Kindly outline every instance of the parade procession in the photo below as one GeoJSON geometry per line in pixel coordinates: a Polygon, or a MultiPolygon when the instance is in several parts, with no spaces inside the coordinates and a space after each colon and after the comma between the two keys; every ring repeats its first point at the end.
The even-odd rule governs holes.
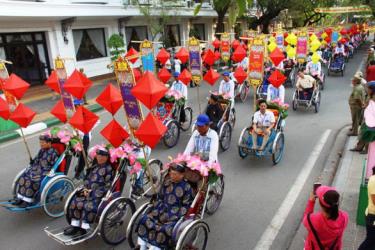
{"type": "Polygon", "coordinates": [[[297,1],[295,6],[281,7],[283,1],[169,1],[160,1],[126,1],[118,5],[116,0],[86,2],[20,1],[2,0],[0,7],[0,249],[83,249],[196,250],[265,249],[375,250],[375,55],[375,7],[373,3],[360,1],[341,5],[333,3],[301,6],[302,2],[297,1]],[[302,23],[294,16],[299,7],[311,16],[302,23]],[[281,9],[268,22],[264,19],[279,5],[281,9]]]}

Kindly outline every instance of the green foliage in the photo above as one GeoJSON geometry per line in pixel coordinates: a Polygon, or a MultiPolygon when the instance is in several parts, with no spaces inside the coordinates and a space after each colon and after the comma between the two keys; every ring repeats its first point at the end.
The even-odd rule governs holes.
{"type": "Polygon", "coordinates": [[[114,34],[107,40],[107,44],[110,49],[111,59],[113,61],[114,61],[120,56],[124,53],[125,53],[125,48],[124,50],[125,44],[123,38],[118,34],[114,34]]]}

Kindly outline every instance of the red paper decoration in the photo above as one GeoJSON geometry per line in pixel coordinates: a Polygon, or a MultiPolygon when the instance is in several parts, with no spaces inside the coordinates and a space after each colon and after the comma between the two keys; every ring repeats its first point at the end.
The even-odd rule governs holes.
{"type": "Polygon", "coordinates": [[[129,135],[125,129],[114,119],[100,132],[102,136],[108,140],[115,148],[119,147],[123,142],[125,140],[129,137],[129,135]]]}
{"type": "Polygon", "coordinates": [[[63,123],[66,123],[67,121],[67,117],[63,101],[61,100],[56,103],[56,105],[52,108],[53,109],[49,112],[53,115],[63,123]]]}
{"type": "Polygon", "coordinates": [[[215,49],[219,48],[221,44],[220,40],[218,40],[217,38],[212,42],[212,46],[213,45],[215,49]]]}
{"type": "Polygon", "coordinates": [[[211,68],[211,69],[207,71],[203,78],[206,82],[208,82],[212,87],[220,77],[220,74],[215,71],[215,70],[211,68]]]}
{"type": "Polygon", "coordinates": [[[115,115],[115,114],[123,104],[122,96],[121,95],[120,91],[111,84],[108,84],[106,87],[96,99],[96,102],[106,109],[109,112],[113,115],[115,115]]]}
{"type": "Polygon", "coordinates": [[[154,148],[158,143],[161,138],[165,133],[167,131],[167,127],[158,119],[150,112],[140,126],[134,133],[137,138],[145,144],[152,148],[154,148]]]}
{"type": "Polygon", "coordinates": [[[7,91],[19,100],[21,99],[27,90],[30,86],[27,82],[23,80],[15,74],[13,72],[8,79],[7,79],[3,85],[3,89],[6,91],[7,91]]]}
{"type": "Polygon", "coordinates": [[[192,76],[190,72],[186,69],[185,68],[179,76],[178,79],[179,80],[185,84],[186,85],[190,83],[192,76]]]}
{"type": "Polygon", "coordinates": [[[21,127],[25,128],[29,125],[36,114],[36,112],[35,112],[23,104],[21,102],[16,108],[12,114],[10,115],[9,119],[16,123],[21,127]]]}
{"type": "Polygon", "coordinates": [[[219,51],[215,51],[214,53],[215,57],[215,61],[219,60],[221,57],[221,55],[219,51]]]}
{"type": "Polygon", "coordinates": [[[67,79],[64,85],[64,89],[69,93],[78,99],[82,99],[85,94],[89,89],[91,87],[92,83],[85,75],[77,70],[74,70],[74,71],[71,76],[67,79]]]}
{"type": "Polygon", "coordinates": [[[344,38],[341,38],[340,41],[340,43],[344,44],[348,41],[344,38]]]}
{"type": "Polygon", "coordinates": [[[235,51],[237,49],[240,44],[240,40],[239,42],[236,38],[235,41],[234,39],[232,43],[232,47],[235,51]]]}
{"type": "Polygon", "coordinates": [[[346,29],[344,28],[343,27],[340,31],[341,36],[342,35],[346,35],[348,33],[346,29]]]}
{"type": "Polygon", "coordinates": [[[268,79],[268,80],[273,86],[277,88],[279,87],[285,82],[286,78],[279,70],[274,70],[276,71],[273,71],[269,78],[268,79]]]}
{"type": "Polygon", "coordinates": [[[138,54],[139,54],[132,46],[127,52],[125,56],[126,60],[127,58],[128,60],[129,61],[134,64],[138,59],[138,54]],[[129,57],[130,59],[128,59],[129,57]]]}
{"type": "Polygon", "coordinates": [[[0,117],[4,119],[4,120],[8,120],[10,115],[9,105],[8,104],[4,99],[0,97],[0,117]]]}
{"type": "Polygon", "coordinates": [[[45,82],[45,83],[49,88],[58,93],[61,94],[60,88],[59,86],[59,82],[56,71],[54,70],[45,82]]]}
{"type": "Polygon", "coordinates": [[[179,51],[176,53],[176,57],[183,63],[186,63],[189,59],[189,52],[183,47],[181,47],[179,51]]]}
{"type": "Polygon", "coordinates": [[[152,109],[165,94],[168,90],[164,84],[162,82],[155,78],[155,76],[150,71],[146,71],[144,74],[131,91],[131,95],[132,94],[149,109],[152,109]]]}
{"type": "Polygon", "coordinates": [[[277,47],[269,54],[269,57],[276,67],[277,66],[285,59],[285,57],[281,50],[277,47]]]}
{"type": "Polygon", "coordinates": [[[156,58],[157,58],[158,61],[163,65],[165,64],[170,57],[170,53],[164,48],[162,48],[158,53],[156,58]]]}
{"type": "Polygon", "coordinates": [[[235,62],[239,62],[243,60],[246,56],[247,54],[245,49],[241,46],[237,46],[237,47],[234,52],[232,56],[232,58],[235,62]]]}
{"type": "Polygon", "coordinates": [[[133,72],[136,83],[142,76],[141,71],[137,68],[133,68],[133,72]]]}
{"type": "MultiPolygon", "coordinates": [[[[211,66],[216,62],[214,61],[216,61],[214,52],[210,49],[208,49],[203,57],[203,61],[207,64],[211,66]]],[[[220,53],[219,54],[220,56],[220,53]]]]}
{"type": "Polygon", "coordinates": [[[69,122],[73,127],[79,130],[85,134],[89,133],[98,120],[99,118],[96,114],[87,109],[82,106],[79,106],[76,111],[74,115],[71,118],[69,122]]]}
{"type": "Polygon", "coordinates": [[[158,73],[158,77],[164,84],[168,82],[171,77],[171,75],[168,70],[165,67],[161,69],[158,73]]]}
{"type": "Polygon", "coordinates": [[[247,78],[247,74],[241,66],[237,67],[234,73],[234,77],[235,77],[238,83],[239,84],[243,83],[243,81],[247,78]]]}

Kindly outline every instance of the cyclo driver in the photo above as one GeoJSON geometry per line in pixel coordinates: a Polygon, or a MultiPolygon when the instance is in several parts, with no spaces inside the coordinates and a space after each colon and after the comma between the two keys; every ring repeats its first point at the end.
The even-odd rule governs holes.
{"type": "Polygon", "coordinates": [[[210,162],[214,162],[218,161],[218,154],[219,140],[216,131],[210,128],[210,121],[209,117],[205,114],[200,114],[197,119],[196,125],[197,129],[193,133],[185,149],[184,154],[189,155],[198,155],[202,160],[210,162]]]}

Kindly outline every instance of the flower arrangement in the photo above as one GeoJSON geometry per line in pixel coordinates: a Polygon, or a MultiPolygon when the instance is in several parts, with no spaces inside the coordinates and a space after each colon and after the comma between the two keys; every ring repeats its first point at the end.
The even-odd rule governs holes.
{"type": "Polygon", "coordinates": [[[108,150],[110,155],[110,162],[113,163],[117,163],[124,159],[128,159],[129,161],[130,170],[130,174],[136,174],[141,170],[145,168],[146,164],[146,163],[145,159],[136,152],[136,147],[128,143],[124,143],[124,144],[118,147],[119,148],[114,148],[109,144],[100,144],[96,145],[91,148],[90,149],[88,154],[91,159],[94,159],[96,156],[97,150],[108,150]]]}
{"type": "Polygon", "coordinates": [[[181,92],[171,89],[169,89],[164,98],[167,102],[171,102],[176,103],[176,104],[181,106],[185,104],[185,98],[181,93],[181,92]]]}
{"type": "Polygon", "coordinates": [[[209,181],[210,184],[215,183],[218,178],[218,176],[222,174],[222,172],[220,164],[216,162],[208,162],[202,161],[200,157],[198,156],[192,156],[179,153],[177,157],[173,159],[171,157],[171,162],[166,165],[167,170],[169,168],[171,163],[180,163],[185,162],[188,168],[200,172],[201,176],[208,177],[209,181]]]}
{"type": "Polygon", "coordinates": [[[288,112],[289,104],[285,103],[284,104],[281,100],[277,98],[267,103],[268,108],[272,109],[276,109],[278,110],[280,114],[283,119],[286,119],[288,115],[288,112]]]}
{"type": "Polygon", "coordinates": [[[78,136],[76,135],[66,127],[54,127],[44,133],[45,134],[53,138],[58,138],[60,141],[62,143],[73,148],[75,152],[81,152],[82,150],[82,142],[78,136]]]}

